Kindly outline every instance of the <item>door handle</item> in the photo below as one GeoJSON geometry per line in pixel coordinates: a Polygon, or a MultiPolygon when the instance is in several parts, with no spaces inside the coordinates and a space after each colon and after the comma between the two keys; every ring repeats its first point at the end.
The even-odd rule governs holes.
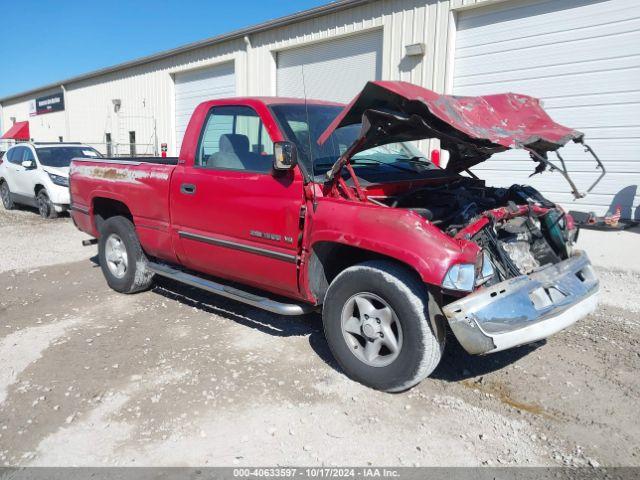
{"type": "Polygon", "coordinates": [[[195,194],[196,190],[196,186],[192,184],[182,183],[180,189],[181,193],[189,195],[191,195],[195,194]]]}

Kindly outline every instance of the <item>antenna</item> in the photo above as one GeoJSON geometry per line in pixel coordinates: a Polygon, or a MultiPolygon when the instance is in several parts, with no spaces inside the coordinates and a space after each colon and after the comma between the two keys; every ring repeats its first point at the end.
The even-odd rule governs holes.
{"type": "MultiPolygon", "coordinates": [[[[308,106],[306,85],[304,68],[304,64],[301,65],[302,80],[304,100],[305,112],[308,130],[309,156],[311,167],[311,171],[312,183],[315,183],[315,170],[312,143],[312,135],[310,119],[308,106]]],[[[312,185],[312,200],[315,211],[316,203],[316,198],[315,185],[312,185]]]]}

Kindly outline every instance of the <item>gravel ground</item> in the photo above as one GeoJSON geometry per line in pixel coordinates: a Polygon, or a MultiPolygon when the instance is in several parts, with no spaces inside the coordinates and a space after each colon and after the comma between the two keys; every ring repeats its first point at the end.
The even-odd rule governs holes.
{"type": "Polygon", "coordinates": [[[68,215],[64,214],[59,218],[51,220],[44,220],[38,215],[36,210],[22,209],[7,211],[0,206],[0,273],[17,269],[31,269],[43,266],[86,259],[94,253],[81,247],[81,242],[89,237],[75,228],[68,215]]]}
{"type": "Polygon", "coordinates": [[[601,306],[595,314],[547,341],[484,357],[469,357],[451,337],[442,363],[432,377],[407,393],[392,395],[375,392],[346,379],[330,357],[317,314],[301,318],[283,318],[163,280],[152,291],[127,297],[109,290],[95,262],[95,247],[81,248],[79,235],[68,218],[50,222],[28,211],[0,212],[0,237],[3,247],[0,281],[0,465],[170,465],[175,466],[234,465],[571,465],[575,466],[640,465],[640,427],[637,421],[640,386],[640,319],[637,315],[640,281],[636,272],[599,269],[603,287],[601,306]]]}

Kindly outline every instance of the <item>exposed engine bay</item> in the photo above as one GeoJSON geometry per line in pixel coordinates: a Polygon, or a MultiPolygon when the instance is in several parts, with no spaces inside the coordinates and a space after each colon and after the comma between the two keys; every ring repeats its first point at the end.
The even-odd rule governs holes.
{"type": "MultiPolygon", "coordinates": [[[[506,188],[491,188],[471,173],[470,168],[505,150],[519,149],[528,152],[530,159],[537,163],[534,174],[549,170],[559,172],[569,184],[574,198],[582,198],[594,189],[605,174],[605,168],[593,150],[585,143],[583,133],[556,123],[544,110],[539,100],[529,96],[511,93],[472,97],[442,95],[405,82],[368,82],[360,94],[336,117],[319,138],[318,143],[322,146],[338,129],[360,124],[360,135],[335,162],[326,175],[326,195],[360,201],[367,200],[389,207],[412,210],[451,237],[473,241],[483,249],[482,261],[477,264],[458,267],[455,274],[447,274],[463,280],[473,277],[461,269],[475,268],[475,277],[483,281],[482,268],[489,260],[495,274],[487,275],[486,285],[531,273],[569,258],[577,233],[571,217],[532,187],[517,185],[506,188]],[[366,185],[366,193],[352,164],[357,155],[379,146],[397,142],[429,139],[438,139],[441,148],[450,153],[444,171],[452,176],[442,181],[434,176],[430,183],[391,194],[393,188],[381,187],[382,197],[372,198],[370,193],[376,189],[366,185]],[[570,177],[564,158],[558,151],[570,142],[580,144],[594,159],[600,174],[586,191],[580,191],[570,177]],[[559,163],[551,163],[549,153],[555,154],[559,163]],[[472,178],[459,176],[466,171],[472,178]]],[[[464,290],[451,281],[449,290],[464,290]]],[[[457,280],[459,285],[470,287],[469,282],[457,280]]],[[[415,182],[426,180],[416,174],[415,182]]]]}
{"type": "Polygon", "coordinates": [[[574,241],[576,232],[569,232],[566,227],[566,221],[563,213],[556,209],[552,209],[543,215],[531,215],[516,217],[503,221],[490,223],[473,238],[489,255],[497,274],[488,284],[496,283],[503,280],[525,274],[531,273],[550,264],[554,264],[569,258],[574,241]]]}
{"type": "Polygon", "coordinates": [[[421,187],[393,197],[388,197],[382,201],[390,207],[409,209],[437,226],[452,238],[462,234],[465,239],[475,241],[488,254],[497,274],[487,283],[492,284],[517,276],[531,273],[547,265],[557,263],[569,257],[577,232],[566,218],[564,212],[530,186],[514,185],[508,189],[486,187],[483,181],[465,177],[461,177],[453,182],[434,186],[421,187]],[[491,212],[501,208],[499,216],[491,212]],[[479,229],[469,228],[479,225],[479,229]]]}

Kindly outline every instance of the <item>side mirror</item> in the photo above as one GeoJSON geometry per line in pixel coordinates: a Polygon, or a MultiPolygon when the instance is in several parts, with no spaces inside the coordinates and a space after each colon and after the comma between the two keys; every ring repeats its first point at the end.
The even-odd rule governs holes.
{"type": "Polygon", "coordinates": [[[32,169],[36,168],[36,166],[35,161],[31,160],[25,160],[21,162],[22,167],[23,167],[26,169],[32,169]]]}
{"type": "Polygon", "coordinates": [[[297,150],[295,145],[290,142],[279,142],[274,144],[274,159],[273,168],[277,171],[284,171],[292,169],[297,164],[297,150]]]}

